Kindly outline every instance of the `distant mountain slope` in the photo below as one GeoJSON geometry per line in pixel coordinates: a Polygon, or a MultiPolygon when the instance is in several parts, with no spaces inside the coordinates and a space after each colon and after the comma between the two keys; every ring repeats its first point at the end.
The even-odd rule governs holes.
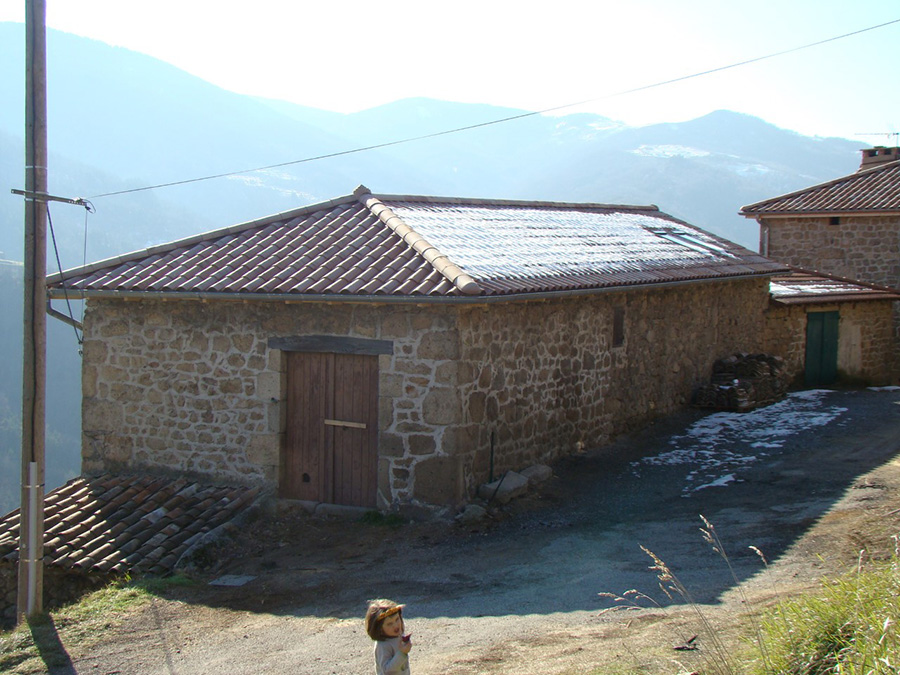
{"type": "MultiPolygon", "coordinates": [[[[595,113],[540,117],[520,110],[415,98],[348,115],[234,94],[145,55],[56,31],[48,31],[49,171],[51,193],[80,197],[282,163],[279,168],[94,200],[97,212],[88,218],[87,259],[92,261],[349,193],[360,183],[377,192],[642,204],[655,203],[663,210],[751,248],[756,248],[756,225],[736,215],[742,205],[852,172],[858,166],[858,144],[846,140],[803,137],[748,116],[723,110],[689,122],[630,128],[595,113]],[[431,134],[440,134],[417,142],[393,144],[366,152],[347,151],[431,134]],[[466,132],[443,134],[447,130],[478,125],[466,132]],[[319,161],[299,161],[322,155],[335,155],[319,161]],[[526,115],[502,124],[486,123],[526,115]]],[[[0,259],[22,260],[22,201],[7,190],[23,186],[24,66],[24,25],[0,22],[0,176],[6,197],[0,200],[0,259]]],[[[54,471],[48,474],[48,488],[78,465],[80,412],[79,362],[71,328],[50,320],[54,383],[50,391],[54,471]]],[[[12,370],[0,380],[0,470],[20,448],[9,440],[20,405],[21,322],[8,319],[0,330],[0,345],[12,370]]],[[[84,210],[55,204],[51,211],[64,268],[79,265],[85,257],[84,210]]],[[[0,284],[0,303],[7,316],[21,316],[20,284],[0,284]]],[[[0,507],[17,499],[0,484],[0,507]]],[[[14,280],[20,269],[7,266],[2,273],[14,280]]],[[[50,255],[48,270],[56,271],[55,256],[50,255]]],[[[339,86],[363,86],[351,78],[339,86]]]]}
{"type": "MultiPolygon", "coordinates": [[[[630,128],[598,115],[584,113],[555,117],[536,115],[360,153],[340,154],[364,146],[383,144],[523,115],[522,110],[414,98],[347,115],[233,94],[150,57],[52,30],[48,35],[50,148],[58,163],[50,174],[54,186],[82,196],[287,162],[273,169],[173,187],[151,193],[161,208],[135,214],[117,204],[141,205],[143,193],[98,199],[95,222],[135,233],[132,241],[119,242],[127,249],[145,245],[144,231],[167,234],[172,214],[179,212],[179,236],[247,220],[349,192],[361,182],[376,191],[486,197],[652,203],[689,221],[750,246],[755,246],[755,227],[735,214],[746,203],[854,170],[857,144],[845,140],[810,138],[774,127],[754,117],[722,111],[689,122],[630,128]],[[291,163],[313,157],[336,154],[325,160],[291,163]],[[75,166],[63,182],[66,161],[75,166]]],[[[21,24],[0,23],[0,131],[21,138],[23,107],[8,104],[22,98],[24,37],[21,24]]],[[[361,86],[350,80],[343,86],[361,86]]]]}

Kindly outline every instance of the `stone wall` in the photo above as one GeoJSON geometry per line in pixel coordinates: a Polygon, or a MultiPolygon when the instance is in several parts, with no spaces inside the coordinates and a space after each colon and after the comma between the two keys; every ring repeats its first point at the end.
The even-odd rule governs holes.
{"type": "Polygon", "coordinates": [[[768,244],[767,257],[799,267],[862,281],[894,287],[900,286],[900,216],[841,216],[837,224],[832,224],[829,216],[777,218],[762,218],[762,226],[768,230],[768,244]]]}
{"type": "Polygon", "coordinates": [[[86,474],[142,470],[222,482],[252,484],[276,479],[277,450],[274,461],[265,451],[279,444],[280,412],[277,403],[280,391],[278,352],[269,352],[259,329],[259,317],[247,315],[246,306],[236,303],[103,301],[89,301],[84,323],[82,390],[82,471],[86,474]]]}
{"type": "Polygon", "coordinates": [[[892,350],[894,342],[893,334],[892,303],[888,301],[866,301],[866,302],[806,305],[800,304],[788,305],[772,303],[766,317],[766,351],[778,351],[785,361],[785,375],[798,386],[802,385],[805,371],[805,358],[807,313],[819,311],[836,311],[840,312],[838,343],[838,373],[839,379],[849,382],[873,385],[891,384],[893,363],[892,350]]]}
{"type": "MultiPolygon", "coordinates": [[[[460,440],[450,426],[458,421],[461,404],[455,385],[459,344],[455,310],[446,306],[398,304],[389,305],[172,301],[90,301],[86,315],[83,372],[83,471],[89,475],[107,471],[139,471],[190,476],[216,482],[277,486],[286,416],[285,361],[281,351],[267,347],[269,338],[320,334],[392,341],[394,354],[379,356],[379,507],[412,498],[414,465],[421,457],[452,452],[460,440]]],[[[440,489],[451,501],[461,494],[457,486],[447,487],[442,473],[440,489]]]]}
{"type": "Polygon", "coordinates": [[[86,474],[123,470],[182,475],[225,483],[277,486],[286,416],[285,357],[267,344],[271,337],[332,335],[392,341],[393,354],[379,356],[379,508],[416,499],[429,503],[455,504],[467,499],[488,476],[492,443],[496,472],[549,461],[573,450],[579,442],[592,446],[689,402],[692,389],[708,378],[713,360],[738,350],[760,350],[767,279],[754,279],[569,297],[540,301],[494,302],[487,304],[385,304],[91,300],[85,318],[83,393],[83,469],[86,474]],[[624,343],[612,347],[613,314],[624,310],[624,343]]]}
{"type": "Polygon", "coordinates": [[[767,296],[767,279],[705,284],[701,283],[656,290],[633,290],[543,302],[506,303],[462,310],[460,323],[463,340],[460,384],[464,408],[465,434],[470,440],[466,461],[473,483],[487,481],[493,435],[495,477],[507,469],[520,469],[533,463],[548,463],[580,446],[596,447],[607,443],[611,438],[689,403],[693,389],[709,378],[713,361],[737,350],[755,350],[761,347],[761,324],[767,296]],[[615,309],[624,309],[624,341],[619,347],[612,344],[615,309]]]}

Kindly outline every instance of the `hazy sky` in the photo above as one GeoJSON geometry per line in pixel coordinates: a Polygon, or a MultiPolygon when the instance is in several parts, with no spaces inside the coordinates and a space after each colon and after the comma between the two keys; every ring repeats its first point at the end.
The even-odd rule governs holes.
{"type": "MultiPolygon", "coordinates": [[[[460,0],[450,3],[398,0],[360,1],[348,0],[232,2],[228,0],[47,0],[47,26],[154,56],[227,89],[346,113],[413,96],[541,110],[589,99],[599,100],[559,112],[593,111],[631,124],[686,120],[720,108],[753,114],[777,125],[812,135],[834,135],[880,145],[893,139],[859,134],[900,131],[900,89],[897,85],[897,68],[900,63],[900,23],[746,66],[632,94],[613,96],[618,92],[720,67],[900,19],[900,0],[756,0],[747,3],[728,0],[556,0],[552,1],[460,0]]],[[[24,1],[0,1],[0,20],[24,21],[24,1]]]]}

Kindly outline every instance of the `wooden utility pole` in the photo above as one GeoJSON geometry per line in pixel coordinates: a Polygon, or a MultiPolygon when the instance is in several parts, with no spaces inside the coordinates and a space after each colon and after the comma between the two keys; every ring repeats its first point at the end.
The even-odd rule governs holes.
{"type": "Polygon", "coordinates": [[[46,14],[45,0],[26,0],[26,113],[25,166],[24,280],[23,389],[22,446],[22,487],[20,517],[17,615],[20,619],[41,613],[43,609],[43,568],[46,366],[46,241],[47,205],[39,196],[47,193],[46,14]]]}

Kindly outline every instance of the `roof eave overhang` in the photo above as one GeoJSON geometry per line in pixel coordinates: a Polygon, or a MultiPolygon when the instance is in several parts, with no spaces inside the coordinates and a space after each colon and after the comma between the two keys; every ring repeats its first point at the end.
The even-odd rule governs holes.
{"type": "Polygon", "coordinates": [[[48,288],[49,299],[116,299],[136,301],[149,299],[158,300],[175,300],[252,302],[312,303],[403,304],[477,304],[552,299],[570,296],[593,295],[628,291],[637,289],[648,290],[694,284],[767,278],[784,273],[788,267],[750,274],[740,274],[610,286],[522,293],[489,294],[477,296],[449,295],[370,295],[312,294],[301,295],[201,292],[85,290],[57,288],[48,288]]]}
{"type": "Polygon", "coordinates": [[[886,301],[891,302],[900,301],[900,295],[883,295],[873,294],[869,295],[865,294],[861,295],[844,294],[826,295],[822,295],[813,297],[807,296],[797,296],[771,297],[771,301],[775,304],[782,305],[812,305],[857,302],[886,301]]]}
{"type": "Polygon", "coordinates": [[[900,209],[886,210],[875,209],[865,210],[798,210],[786,212],[771,212],[767,211],[747,212],[739,212],[739,214],[747,218],[759,219],[762,218],[770,219],[775,218],[792,218],[800,216],[819,216],[823,217],[842,216],[883,216],[887,217],[900,216],[900,209]]]}

